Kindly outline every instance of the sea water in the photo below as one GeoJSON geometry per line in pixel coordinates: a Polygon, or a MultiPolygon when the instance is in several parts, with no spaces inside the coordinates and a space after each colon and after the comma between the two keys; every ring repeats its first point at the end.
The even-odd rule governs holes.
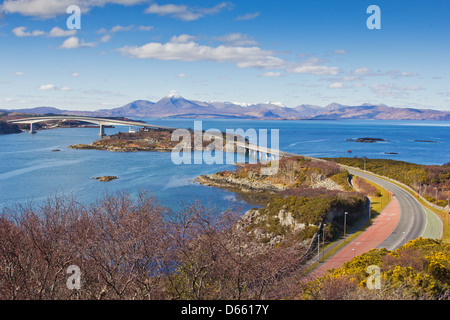
{"type": "MultiPolygon", "coordinates": [[[[108,194],[127,192],[135,196],[141,189],[158,198],[161,204],[176,210],[195,201],[201,201],[205,206],[214,207],[220,210],[236,205],[244,211],[255,205],[245,203],[239,195],[227,190],[201,185],[194,180],[199,175],[234,169],[232,164],[186,164],[176,165],[172,162],[170,152],[132,152],[128,153],[93,150],[78,150],[66,148],[70,145],[83,143],[88,144],[98,139],[99,128],[62,128],[40,131],[36,134],[23,133],[0,136],[0,209],[13,204],[41,203],[50,196],[63,194],[73,196],[77,201],[88,204],[108,194]],[[120,178],[109,182],[101,182],[90,178],[104,175],[113,175],[120,178]]],[[[271,130],[279,130],[279,146],[281,150],[315,157],[360,157],[393,159],[423,164],[441,164],[450,162],[450,122],[374,121],[348,120],[344,121],[303,121],[219,120],[203,119],[201,124],[204,130],[212,128],[222,130],[235,129],[267,129],[270,137],[271,130]],[[359,143],[346,140],[364,137],[378,138],[386,140],[374,143],[359,143]]],[[[144,119],[147,123],[177,128],[194,128],[194,119],[144,119]]],[[[106,129],[107,134],[128,130],[128,127],[117,127],[113,129],[106,129]]]]}

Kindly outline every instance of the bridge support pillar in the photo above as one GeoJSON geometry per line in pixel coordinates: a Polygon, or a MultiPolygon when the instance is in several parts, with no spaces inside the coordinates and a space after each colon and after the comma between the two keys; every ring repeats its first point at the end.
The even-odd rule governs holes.
{"type": "Polygon", "coordinates": [[[100,130],[99,135],[100,137],[104,137],[106,135],[105,132],[104,126],[100,124],[100,130]]]}
{"type": "Polygon", "coordinates": [[[29,130],[30,134],[35,134],[36,132],[35,128],[34,123],[30,123],[30,132],[29,130]]]}

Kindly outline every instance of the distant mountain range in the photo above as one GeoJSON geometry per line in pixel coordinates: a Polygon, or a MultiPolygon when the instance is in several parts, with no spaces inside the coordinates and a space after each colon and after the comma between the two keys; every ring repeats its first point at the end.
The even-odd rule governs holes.
{"type": "Polygon", "coordinates": [[[255,104],[247,104],[227,102],[205,102],[189,100],[175,94],[171,94],[156,102],[144,100],[137,100],[121,107],[110,109],[103,109],[95,111],[78,111],[62,110],[50,107],[39,107],[35,108],[4,111],[39,114],[63,114],[93,116],[143,118],[230,118],[253,119],[307,119],[330,120],[351,119],[398,120],[431,120],[450,121],[450,111],[442,111],[427,109],[399,108],[382,105],[365,104],[358,106],[350,106],[333,103],[324,107],[304,104],[293,108],[286,107],[279,103],[270,102],[255,104]]]}

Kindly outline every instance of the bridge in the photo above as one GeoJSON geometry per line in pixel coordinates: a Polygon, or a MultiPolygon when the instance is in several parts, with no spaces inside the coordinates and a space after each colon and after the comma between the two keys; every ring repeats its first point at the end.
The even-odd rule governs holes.
{"type": "Polygon", "coordinates": [[[63,121],[61,122],[70,121],[80,121],[94,124],[99,125],[100,129],[99,137],[105,136],[105,126],[129,126],[129,131],[132,132],[132,127],[155,128],[170,129],[174,129],[174,128],[152,125],[145,123],[137,121],[125,120],[121,120],[105,118],[90,117],[82,116],[45,116],[41,117],[33,117],[11,120],[7,122],[18,124],[29,124],[30,128],[29,132],[32,134],[36,133],[34,124],[42,122],[63,121]]]}
{"type": "MultiPolygon", "coordinates": [[[[105,137],[105,126],[129,126],[129,132],[132,132],[132,127],[163,129],[175,130],[176,128],[148,124],[143,122],[128,120],[123,120],[104,118],[81,116],[42,116],[40,117],[32,117],[10,120],[8,122],[16,124],[29,124],[30,127],[29,132],[34,135],[36,132],[34,124],[42,122],[67,121],[80,121],[88,123],[92,123],[98,125],[100,128],[99,137],[105,137]]],[[[272,161],[273,159],[282,157],[299,156],[295,154],[286,152],[276,149],[269,148],[245,142],[240,142],[238,138],[236,142],[236,147],[240,148],[243,152],[251,157],[261,161],[268,161],[270,156],[272,161]]],[[[203,132],[203,136],[211,138],[212,134],[208,134],[207,132],[203,132]]],[[[215,134],[214,137],[218,138],[215,134]]]]}

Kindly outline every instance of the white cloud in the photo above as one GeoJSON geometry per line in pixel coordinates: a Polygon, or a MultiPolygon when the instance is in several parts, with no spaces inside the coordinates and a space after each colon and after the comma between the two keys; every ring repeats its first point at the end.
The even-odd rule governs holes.
{"type": "Polygon", "coordinates": [[[400,87],[400,90],[407,91],[412,91],[423,90],[424,88],[420,86],[408,86],[404,87],[400,87]]]}
{"type": "Polygon", "coordinates": [[[58,27],[55,27],[51,29],[48,33],[41,30],[36,30],[29,32],[26,31],[26,27],[22,26],[13,28],[12,33],[18,37],[29,37],[42,36],[46,35],[49,37],[65,37],[72,36],[76,34],[77,30],[64,30],[58,27]]]}
{"type": "Polygon", "coordinates": [[[25,74],[22,72],[14,72],[14,75],[18,76],[22,76],[25,74]]]}
{"type": "MultiPolygon", "coordinates": [[[[140,46],[127,46],[117,49],[122,55],[134,58],[163,60],[190,61],[211,61],[223,63],[232,63],[241,68],[248,68],[271,69],[273,73],[266,74],[266,76],[279,76],[274,70],[283,70],[288,73],[297,74],[334,75],[339,74],[339,68],[322,65],[318,58],[311,58],[305,61],[298,63],[289,63],[280,58],[275,56],[275,52],[262,49],[256,46],[248,47],[241,45],[222,45],[215,47],[206,45],[202,45],[193,41],[194,37],[189,35],[173,36],[170,41],[166,43],[153,42],[140,46]]],[[[230,40],[243,40],[242,34],[237,37],[228,35],[230,40]]]]}
{"type": "Polygon", "coordinates": [[[181,34],[183,35],[176,36],[172,36],[170,40],[171,43],[186,43],[194,40],[197,38],[194,36],[189,35],[185,34],[181,34]]]}
{"type": "Polygon", "coordinates": [[[188,76],[184,73],[181,73],[177,75],[177,78],[183,78],[188,76]]]}
{"type": "Polygon", "coordinates": [[[402,77],[413,77],[418,75],[418,73],[416,72],[400,72],[399,70],[393,69],[386,71],[382,72],[380,71],[376,72],[372,72],[369,68],[365,67],[364,67],[353,70],[348,74],[355,75],[356,75],[360,77],[370,77],[385,76],[389,76],[395,79],[395,78],[402,77]]]}
{"type": "Polygon", "coordinates": [[[334,54],[343,55],[343,54],[347,54],[347,51],[343,49],[337,49],[333,51],[334,54]]]}
{"type": "Polygon", "coordinates": [[[248,13],[244,15],[240,16],[239,16],[234,20],[237,21],[244,21],[251,20],[257,18],[260,14],[260,12],[257,12],[253,13],[248,13]]]}
{"type": "Polygon", "coordinates": [[[353,73],[357,75],[363,75],[368,74],[370,73],[370,69],[365,67],[361,68],[359,68],[354,70],[353,73]]]}
{"type": "Polygon", "coordinates": [[[128,26],[126,27],[118,25],[117,25],[113,27],[112,27],[110,31],[112,33],[114,33],[124,31],[128,31],[132,29],[133,27],[133,25],[128,26]]]}
{"type": "Polygon", "coordinates": [[[41,36],[47,34],[43,31],[39,30],[35,30],[31,32],[24,31],[26,30],[26,27],[22,26],[19,27],[17,27],[12,30],[12,33],[18,37],[28,37],[41,36]]]}
{"type": "Polygon", "coordinates": [[[134,26],[132,25],[125,27],[120,25],[116,25],[109,30],[102,28],[97,31],[97,34],[106,34],[100,38],[100,41],[103,42],[109,42],[112,37],[113,34],[119,32],[127,31],[131,30],[134,26]]]}
{"type": "Polygon", "coordinates": [[[84,47],[92,47],[96,45],[95,43],[91,42],[86,42],[83,40],[80,41],[79,37],[73,36],[64,41],[60,48],[65,49],[74,49],[84,47]]]}
{"type": "Polygon", "coordinates": [[[326,75],[337,75],[339,72],[339,68],[335,67],[331,67],[324,65],[319,64],[319,59],[315,58],[310,58],[306,60],[296,64],[292,64],[285,70],[289,73],[300,74],[305,74],[326,75]]]}
{"type": "Polygon", "coordinates": [[[78,77],[80,74],[77,72],[73,72],[72,75],[72,77],[78,77]]]}
{"type": "Polygon", "coordinates": [[[339,89],[344,88],[344,87],[343,83],[339,82],[335,82],[331,84],[327,87],[334,89],[339,89]]]}
{"type": "Polygon", "coordinates": [[[102,7],[109,3],[114,4],[124,5],[126,6],[139,4],[144,2],[147,0],[94,0],[96,1],[88,0],[76,0],[78,1],[70,0],[5,0],[1,6],[0,4],[0,11],[1,11],[7,14],[12,14],[17,13],[26,16],[31,16],[45,18],[52,18],[58,15],[67,15],[66,10],[70,5],[77,4],[81,9],[82,13],[87,13],[92,7],[102,7]]]}
{"type": "Polygon", "coordinates": [[[153,27],[155,26],[139,26],[138,29],[142,31],[149,31],[155,28],[153,27]]]}
{"type": "Polygon", "coordinates": [[[305,74],[326,75],[336,75],[339,73],[339,69],[336,67],[323,66],[319,65],[315,66],[309,66],[305,65],[307,66],[301,66],[295,67],[289,70],[290,73],[305,74]]]}
{"type": "Polygon", "coordinates": [[[216,40],[223,42],[229,45],[240,46],[254,46],[258,44],[254,39],[246,35],[245,35],[238,32],[234,33],[231,33],[221,37],[215,37],[216,40]]]}
{"type": "Polygon", "coordinates": [[[54,27],[49,33],[48,36],[51,37],[61,37],[72,36],[76,34],[77,30],[64,30],[58,27],[54,27]]]}
{"type": "Polygon", "coordinates": [[[49,91],[54,91],[56,89],[55,85],[51,84],[46,84],[48,85],[40,85],[42,86],[38,87],[38,90],[49,91]]]}
{"type": "Polygon", "coordinates": [[[267,72],[260,75],[262,77],[278,77],[282,76],[282,73],[280,72],[267,72]]]}
{"type": "Polygon", "coordinates": [[[223,2],[211,8],[192,7],[185,5],[171,4],[159,5],[156,3],[152,3],[145,11],[145,13],[154,14],[161,16],[168,16],[185,21],[193,21],[208,15],[213,15],[218,13],[223,10],[231,7],[231,4],[228,2],[223,2]]]}
{"type": "Polygon", "coordinates": [[[58,87],[52,84],[45,84],[47,85],[42,85],[38,87],[38,90],[47,91],[70,91],[73,90],[69,87],[64,86],[60,87],[58,87]]]}
{"type": "Polygon", "coordinates": [[[100,39],[101,42],[108,42],[111,38],[112,36],[109,34],[102,36],[100,39]]]}
{"type": "Polygon", "coordinates": [[[411,77],[416,76],[419,74],[416,72],[402,72],[401,75],[403,77],[411,77]]]}
{"type": "Polygon", "coordinates": [[[423,90],[424,88],[420,86],[399,86],[395,84],[374,84],[370,86],[370,88],[376,95],[381,96],[392,96],[394,97],[407,95],[409,91],[416,91],[423,90]]]}
{"type": "MultiPolygon", "coordinates": [[[[192,41],[184,42],[172,42],[164,43],[166,44],[153,42],[139,47],[137,46],[127,46],[117,49],[121,53],[126,56],[144,59],[147,58],[162,60],[195,61],[209,61],[234,63],[240,68],[252,67],[270,69],[277,69],[284,66],[284,61],[277,57],[273,56],[273,52],[261,49],[257,47],[226,46],[222,45],[217,47],[213,47],[199,44],[192,41]]],[[[179,40],[178,36],[177,38],[171,40],[179,40]]]]}

